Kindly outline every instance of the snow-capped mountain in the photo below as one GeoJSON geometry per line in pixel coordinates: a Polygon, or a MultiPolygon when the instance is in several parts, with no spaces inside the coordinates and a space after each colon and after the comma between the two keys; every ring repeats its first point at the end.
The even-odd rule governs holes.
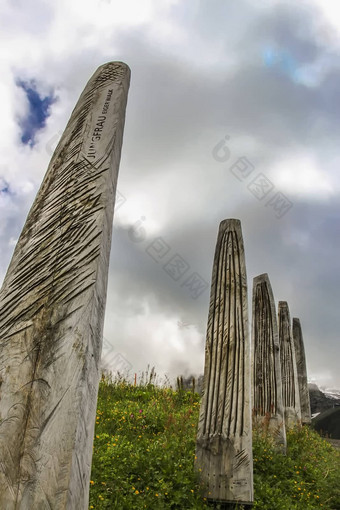
{"type": "Polygon", "coordinates": [[[336,406],[340,406],[340,390],[334,389],[320,389],[317,385],[313,383],[309,383],[308,386],[310,398],[311,407],[311,411],[312,415],[326,410],[336,406]]]}

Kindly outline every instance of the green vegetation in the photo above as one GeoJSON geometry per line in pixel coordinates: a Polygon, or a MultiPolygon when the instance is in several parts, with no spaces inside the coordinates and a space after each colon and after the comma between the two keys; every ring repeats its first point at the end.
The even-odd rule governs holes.
{"type": "MultiPolygon", "coordinates": [[[[113,382],[108,377],[101,380],[99,392],[90,489],[90,509],[99,510],[131,510],[136,509],[161,510],[166,509],[197,510],[209,507],[201,495],[199,483],[194,469],[195,441],[199,408],[199,395],[195,393],[158,387],[153,384],[152,372],[149,379],[134,386],[121,379],[113,382]]],[[[255,508],[263,510],[283,510],[323,508],[329,510],[340,509],[340,454],[314,432],[305,427],[288,432],[288,452],[286,457],[276,452],[272,440],[261,431],[254,431],[254,458],[255,508]]]]}
{"type": "Polygon", "coordinates": [[[320,508],[331,510],[340,510],[340,452],[335,449],[314,431],[307,427],[300,427],[287,431],[287,456],[277,453],[272,439],[261,431],[254,431],[253,439],[255,501],[254,507],[263,510],[292,510],[296,509],[305,510],[320,508]]]}

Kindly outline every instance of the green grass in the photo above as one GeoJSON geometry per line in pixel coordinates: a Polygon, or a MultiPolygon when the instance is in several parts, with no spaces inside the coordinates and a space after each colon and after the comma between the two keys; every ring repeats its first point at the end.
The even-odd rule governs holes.
{"type": "MultiPolygon", "coordinates": [[[[113,382],[107,378],[100,381],[90,489],[90,509],[98,510],[109,509],[129,510],[136,509],[160,510],[165,509],[197,510],[209,507],[202,496],[194,466],[195,444],[199,406],[199,394],[157,387],[150,381],[134,386],[122,380],[113,382]]],[[[324,508],[333,510],[340,509],[339,479],[340,471],[340,454],[314,432],[305,427],[288,432],[288,450],[287,457],[277,453],[271,439],[260,431],[254,432],[254,459],[255,507],[264,510],[283,510],[324,508]]]]}
{"type": "Polygon", "coordinates": [[[314,431],[305,426],[292,429],[287,432],[287,456],[277,452],[272,439],[261,431],[254,431],[253,438],[254,472],[255,500],[254,508],[265,510],[292,510],[297,509],[306,510],[318,508],[340,510],[340,452],[335,449],[314,431]]]}

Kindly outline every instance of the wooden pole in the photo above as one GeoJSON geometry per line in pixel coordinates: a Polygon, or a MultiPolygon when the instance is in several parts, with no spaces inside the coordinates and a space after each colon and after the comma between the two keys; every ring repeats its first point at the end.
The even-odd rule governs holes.
{"type": "Polygon", "coordinates": [[[248,325],[247,284],[244,251],[240,220],[230,219],[221,222],[216,246],[212,277],[210,305],[207,330],[203,394],[198,427],[196,455],[197,459],[196,466],[199,471],[204,488],[204,494],[208,499],[219,502],[251,504],[253,500],[252,445],[250,371],[250,351],[248,325]]]}
{"type": "Polygon", "coordinates": [[[286,449],[286,439],[284,410],[282,396],[282,384],[279,341],[277,320],[274,297],[268,275],[265,273],[254,278],[253,283],[252,316],[252,359],[253,419],[254,425],[258,425],[267,430],[274,436],[276,442],[284,453],[286,449]]]}
{"type": "Polygon", "coordinates": [[[282,387],[283,403],[285,410],[285,419],[286,427],[291,427],[301,422],[301,412],[299,390],[298,386],[297,371],[295,351],[292,334],[289,308],[287,302],[279,301],[278,310],[279,337],[280,347],[280,354],[282,381],[282,387]]]}
{"type": "Polygon", "coordinates": [[[89,486],[98,385],[100,377],[100,363],[113,214],[130,75],[129,67],[119,62],[111,62],[99,68],[85,87],[52,158],[45,177],[18,242],[0,293],[0,366],[1,388],[0,411],[0,508],[5,510],[51,509],[85,510],[88,506],[89,486]]]}
{"type": "Polygon", "coordinates": [[[308,389],[307,374],[306,360],[304,344],[301,326],[299,318],[293,318],[293,326],[292,326],[295,351],[296,357],[297,372],[301,410],[301,420],[303,424],[311,424],[311,411],[309,393],[308,389]]]}

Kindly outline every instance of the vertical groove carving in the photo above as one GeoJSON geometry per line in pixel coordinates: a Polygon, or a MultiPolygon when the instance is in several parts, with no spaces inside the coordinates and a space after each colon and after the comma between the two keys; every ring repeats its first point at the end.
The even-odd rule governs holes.
{"type": "Polygon", "coordinates": [[[282,387],[283,405],[285,409],[285,418],[286,426],[290,427],[297,423],[301,420],[301,412],[297,376],[297,371],[294,344],[292,335],[289,308],[287,302],[279,301],[278,312],[279,335],[280,351],[281,372],[282,376],[282,387]]]}
{"type": "Polygon", "coordinates": [[[301,326],[299,318],[293,318],[293,335],[296,358],[297,372],[299,391],[301,410],[301,420],[303,424],[311,424],[311,412],[307,378],[307,373],[305,351],[303,338],[301,326]]]}
{"type": "Polygon", "coordinates": [[[52,158],[46,174],[21,234],[0,293],[0,375],[3,381],[0,408],[0,509],[17,510],[55,508],[79,509],[87,507],[96,401],[100,370],[101,341],[104,315],[113,212],[130,74],[128,67],[124,63],[112,62],[99,68],[84,89],[52,158]]]}
{"type": "Polygon", "coordinates": [[[197,441],[197,467],[201,468],[202,481],[207,484],[207,497],[217,501],[230,501],[251,502],[253,498],[252,473],[250,387],[250,359],[248,329],[247,288],[243,241],[239,220],[224,220],[220,225],[215,254],[212,276],[211,293],[207,331],[204,379],[204,390],[200,413],[197,441]]]}
{"type": "Polygon", "coordinates": [[[263,274],[254,278],[253,283],[252,312],[252,348],[253,352],[252,359],[253,397],[253,416],[255,422],[266,426],[275,436],[276,441],[285,451],[286,445],[286,440],[283,403],[282,396],[282,385],[278,328],[273,294],[270,282],[267,274],[263,274]]]}

